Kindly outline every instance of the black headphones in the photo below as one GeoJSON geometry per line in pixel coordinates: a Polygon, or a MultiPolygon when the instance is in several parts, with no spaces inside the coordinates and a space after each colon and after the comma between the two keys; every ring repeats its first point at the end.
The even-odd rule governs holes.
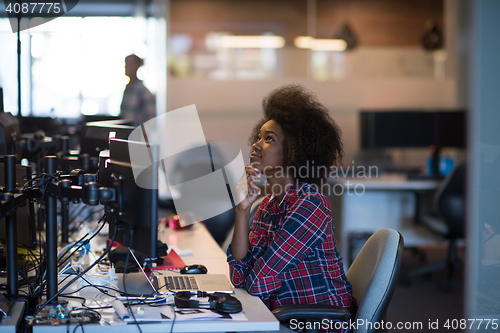
{"type": "Polygon", "coordinates": [[[193,295],[190,291],[183,291],[181,292],[177,292],[175,296],[175,305],[179,308],[201,308],[214,309],[220,312],[225,313],[236,313],[242,311],[242,305],[240,301],[234,297],[226,293],[220,293],[218,292],[210,294],[203,291],[199,291],[193,295]],[[209,302],[202,302],[195,300],[189,299],[193,296],[202,297],[209,297],[209,302]]]}

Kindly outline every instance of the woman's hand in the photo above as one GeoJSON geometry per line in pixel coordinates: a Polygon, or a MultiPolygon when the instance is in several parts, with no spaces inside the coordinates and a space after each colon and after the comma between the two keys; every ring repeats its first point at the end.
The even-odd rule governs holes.
{"type": "Polygon", "coordinates": [[[261,193],[261,191],[257,184],[257,179],[263,177],[258,170],[251,165],[247,165],[245,168],[245,173],[244,175],[237,185],[238,201],[239,202],[236,207],[237,210],[249,210],[252,204],[257,198],[261,193]]]}

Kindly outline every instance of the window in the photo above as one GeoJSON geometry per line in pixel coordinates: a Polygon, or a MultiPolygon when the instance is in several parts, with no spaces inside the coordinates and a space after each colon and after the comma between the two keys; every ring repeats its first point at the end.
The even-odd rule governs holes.
{"type": "MultiPolygon", "coordinates": [[[[22,72],[22,104],[21,108],[23,115],[44,116],[51,116],[59,118],[74,118],[84,114],[101,114],[118,115],[124,88],[129,79],[124,75],[124,58],[128,55],[134,53],[145,59],[145,65],[138,71],[138,76],[154,94],[157,90],[156,78],[151,69],[155,67],[149,60],[155,58],[151,51],[153,41],[145,40],[148,34],[156,35],[148,30],[155,29],[155,19],[148,19],[137,17],[62,17],[21,32],[22,52],[21,68],[22,72]]],[[[0,43],[6,46],[7,52],[0,53],[0,85],[4,88],[5,110],[17,115],[17,55],[16,51],[17,35],[12,33],[8,19],[0,19],[0,43]]],[[[26,21],[21,24],[30,24],[26,21]]]]}

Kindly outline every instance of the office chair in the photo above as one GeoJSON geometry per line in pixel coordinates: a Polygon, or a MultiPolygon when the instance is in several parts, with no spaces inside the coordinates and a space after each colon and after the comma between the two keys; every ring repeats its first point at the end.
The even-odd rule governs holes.
{"type": "MultiPolygon", "coordinates": [[[[249,225],[249,232],[253,222],[257,209],[260,205],[266,196],[262,196],[258,198],[257,198],[252,205],[250,210],[249,225]]],[[[227,249],[231,243],[234,230],[234,224],[233,227],[227,236],[224,242],[221,247],[226,254],[227,250],[227,249]]]]}
{"type": "MultiPolygon", "coordinates": [[[[169,177],[168,182],[175,185],[191,181],[225,167],[227,163],[222,151],[218,144],[214,142],[207,142],[206,145],[201,145],[182,152],[173,158],[175,161],[172,173],[168,175],[169,177]]],[[[204,223],[209,232],[219,245],[223,243],[234,224],[234,209],[223,211],[223,207],[227,207],[226,205],[229,195],[225,198],[221,198],[217,204],[221,207],[221,213],[205,220],[204,223]]],[[[226,184],[229,193],[230,189],[228,184],[226,184]]],[[[182,197],[182,190],[179,195],[182,197]]],[[[168,206],[164,202],[163,205],[168,206]]]]}
{"type": "MultiPolygon", "coordinates": [[[[365,323],[379,323],[385,319],[387,309],[393,294],[400,268],[404,246],[403,236],[398,232],[391,229],[381,229],[376,232],[368,239],[346,274],[347,279],[351,283],[354,297],[359,305],[355,317],[350,319],[354,321],[361,320],[365,323]]],[[[273,314],[281,321],[293,319],[318,322],[321,324],[324,319],[331,321],[347,321],[350,316],[349,311],[342,307],[327,305],[301,304],[299,305],[287,305],[273,310],[273,314]]],[[[359,333],[372,333],[382,331],[375,329],[377,325],[360,325],[352,332],[359,333]]],[[[312,330],[303,330],[303,332],[319,332],[321,327],[317,324],[312,330]]]]}
{"type": "MultiPolygon", "coordinates": [[[[407,280],[415,276],[422,275],[426,275],[436,271],[446,270],[448,281],[452,277],[460,262],[457,256],[457,240],[464,238],[465,220],[465,187],[466,163],[461,163],[447,176],[437,191],[434,198],[434,210],[438,217],[430,216],[423,216],[421,222],[426,228],[435,233],[441,235],[449,241],[447,260],[419,268],[410,272],[405,276],[407,280]]],[[[448,283],[447,288],[451,287],[448,283]]]]}

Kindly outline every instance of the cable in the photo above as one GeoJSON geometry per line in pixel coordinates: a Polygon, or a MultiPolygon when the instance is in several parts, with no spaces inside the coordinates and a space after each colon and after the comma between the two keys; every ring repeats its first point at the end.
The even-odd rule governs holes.
{"type": "Polygon", "coordinates": [[[75,333],[78,327],[81,327],[82,331],[82,333],[84,333],[83,324],[82,322],[78,322],[80,323],[76,326],[75,327],[73,331],[73,333],[75,333]]]}
{"type": "MultiPolygon", "coordinates": [[[[89,234],[93,232],[96,227],[100,224],[107,215],[104,214],[98,221],[96,225],[97,226],[94,226],[90,232],[88,232],[77,241],[72,244],[75,245],[82,242],[84,238],[88,236],[89,234]]],[[[98,231],[92,235],[91,239],[97,234],[101,231],[105,223],[103,223],[98,231]]],[[[65,253],[61,256],[63,258],[71,248],[70,246],[65,253]]],[[[80,247],[72,253],[69,257],[71,257],[74,253],[80,249],[80,247]]],[[[80,244],[83,245],[87,245],[85,244],[80,244]]],[[[61,263],[59,266],[62,265],[61,263]]]]}
{"type": "Polygon", "coordinates": [[[61,257],[62,261],[58,264],[58,268],[60,267],[70,258],[82,247],[88,244],[102,229],[107,221],[107,215],[103,215],[99,221],[97,222],[96,226],[100,224],[106,217],[106,221],[103,222],[98,231],[94,233],[88,240],[84,241],[84,238],[90,235],[90,234],[93,230],[87,233],[83,236],[77,241],[73,243],[73,246],[77,245],[75,244],[80,244],[80,246],[64,259],[67,253],[70,251],[71,247],[69,247],[66,251],[61,257]]]}
{"type": "MultiPolygon", "coordinates": [[[[78,224],[78,226],[74,227],[73,228],[70,232],[69,238],[70,237],[76,232],[80,230],[80,228],[83,224],[85,222],[89,219],[95,214],[103,210],[101,209],[97,210],[95,210],[93,211],[78,224]]],[[[72,222],[71,220],[70,223],[72,222]]]]}
{"type": "Polygon", "coordinates": [[[173,331],[173,328],[175,323],[176,317],[176,312],[174,306],[172,310],[173,314],[173,320],[171,326],[170,333],[174,332],[173,331]]]}
{"type": "MultiPolygon", "coordinates": [[[[78,289],[67,294],[62,294],[60,295],[64,297],[71,294],[76,293],[86,288],[92,287],[96,287],[96,285],[90,284],[88,285],[82,286],[78,289]]],[[[124,291],[123,293],[121,290],[107,286],[98,286],[101,288],[105,288],[115,292],[117,292],[124,295],[124,291]]],[[[107,295],[111,297],[113,297],[114,296],[103,291],[100,291],[107,295]]]]}
{"type": "Polygon", "coordinates": [[[36,260],[36,264],[39,265],[40,265],[40,262],[36,256],[36,253],[32,253],[34,252],[32,250],[28,250],[33,258],[36,260]]]}
{"type": "MultiPolygon", "coordinates": [[[[102,229],[107,221],[107,215],[104,215],[98,223],[100,223],[104,217],[106,217],[106,221],[101,225],[100,229],[96,232],[87,240],[83,242],[82,243],[75,251],[65,259],[62,263],[58,265],[58,268],[65,262],[70,258],[72,257],[74,253],[75,253],[83,246],[89,243],[102,229]]],[[[61,281],[57,284],[59,285],[63,284],[71,275],[69,275],[66,277],[61,281]]],[[[86,235],[81,238],[78,242],[79,242],[85,237],[90,234],[88,232],[86,235]]],[[[113,242],[111,242],[110,245],[111,247],[113,244],[113,242]]]]}
{"type": "Polygon", "coordinates": [[[91,269],[103,258],[108,254],[116,238],[118,232],[118,228],[115,224],[115,229],[113,235],[112,240],[101,256],[98,259],[98,260],[93,263],[82,272],[79,274],[72,280],[67,284],[61,288],[58,292],[49,299],[35,311],[34,316],[39,313],[42,309],[50,303],[65,290],[77,280],[91,269]]]}
{"type": "Polygon", "coordinates": [[[66,298],[71,298],[78,299],[82,300],[81,304],[83,305],[81,306],[85,306],[86,299],[85,297],[70,295],[62,295],[62,294],[59,296],[66,298]]]}
{"type": "Polygon", "coordinates": [[[88,208],[89,206],[85,204],[86,205],[82,205],[80,209],[77,213],[74,214],[74,216],[70,217],[69,220],[70,223],[80,215],[84,209],[88,208]]]}
{"type": "MultiPolygon", "coordinates": [[[[130,257],[130,251],[132,251],[131,247],[129,247],[129,252],[128,250],[125,262],[123,277],[123,284],[125,295],[127,299],[127,303],[129,303],[128,297],[128,293],[126,287],[126,272],[128,265],[128,264],[130,257]]],[[[136,320],[135,316],[130,306],[129,305],[128,310],[137,326],[140,332],[142,333],[142,329],[141,329],[139,324],[136,320]]],[[[133,230],[130,230],[130,244],[132,247],[133,241],[133,230]]],[[[117,225],[119,224],[115,224],[115,226],[117,225]]]]}

